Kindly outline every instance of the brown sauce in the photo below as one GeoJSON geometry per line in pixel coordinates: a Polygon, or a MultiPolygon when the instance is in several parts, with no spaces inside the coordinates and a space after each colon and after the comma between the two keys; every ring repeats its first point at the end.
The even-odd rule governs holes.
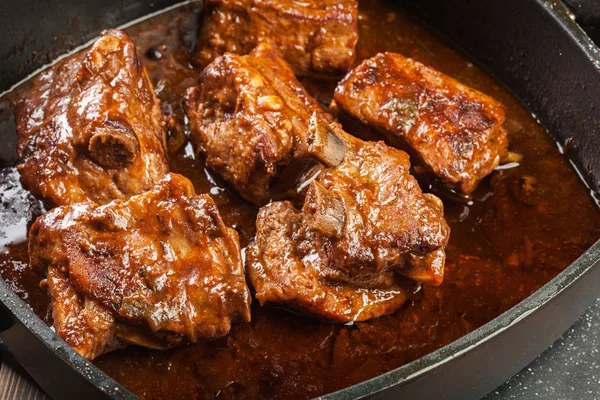
{"type": "MultiPolygon", "coordinates": [[[[94,363],[112,377],[140,396],[153,399],[242,398],[308,398],[338,390],[403,365],[447,344],[489,321],[527,297],[563,270],[600,237],[600,213],[589,192],[551,138],[513,96],[476,66],[383,0],[361,1],[359,59],[369,57],[380,51],[395,51],[423,62],[488,94],[506,104],[510,149],[525,157],[518,167],[495,172],[479,186],[471,205],[445,199],[446,217],[452,230],[447,256],[445,281],[440,288],[425,287],[418,298],[393,315],[349,326],[322,323],[270,306],[260,307],[254,301],[251,324],[236,325],[227,337],[164,351],[132,347],[100,357],[94,363]]],[[[191,68],[188,61],[197,35],[200,4],[190,4],[138,24],[126,30],[137,45],[167,114],[174,117],[180,132],[187,130],[179,99],[185,89],[194,83],[200,71],[191,68]]],[[[19,186],[17,170],[7,166],[0,174],[0,272],[16,293],[27,302],[40,317],[50,323],[46,291],[39,287],[40,277],[27,268],[26,228],[42,210],[41,205],[19,186]]],[[[204,170],[202,160],[194,159],[188,144],[171,155],[171,169],[192,179],[199,193],[210,193],[217,203],[226,222],[239,231],[243,246],[247,246],[253,235],[256,210],[232,194],[204,170]]],[[[337,80],[303,79],[303,83],[321,103],[328,104],[337,80]]],[[[0,127],[11,126],[10,94],[0,101],[0,127]]],[[[169,142],[171,148],[177,148],[179,135],[173,134],[169,142]]]]}

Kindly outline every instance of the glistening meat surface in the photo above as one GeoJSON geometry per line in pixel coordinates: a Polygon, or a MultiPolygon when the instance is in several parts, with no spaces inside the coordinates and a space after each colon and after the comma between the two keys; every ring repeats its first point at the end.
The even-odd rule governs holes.
{"type": "Polygon", "coordinates": [[[358,2],[354,0],[312,0],[299,2],[292,0],[207,0],[205,4],[205,10],[198,45],[194,59],[196,65],[204,67],[218,57],[227,52],[243,55],[248,53],[260,43],[267,43],[274,47],[292,67],[295,73],[302,75],[314,73],[345,73],[353,64],[355,57],[355,49],[358,38],[358,2]]]}
{"type": "Polygon", "coordinates": [[[439,285],[443,279],[444,249],[448,241],[449,229],[443,218],[443,205],[435,196],[423,194],[416,181],[409,172],[408,154],[381,143],[364,142],[349,135],[310,97],[294,76],[292,69],[265,44],[245,56],[226,54],[207,66],[200,79],[200,86],[188,90],[186,105],[195,146],[206,158],[206,164],[235,188],[241,196],[261,205],[276,197],[290,201],[272,202],[260,210],[257,220],[257,235],[247,254],[247,270],[259,301],[279,303],[326,320],[342,322],[365,320],[396,311],[418,286],[415,282],[439,285]],[[282,180],[288,185],[288,191],[280,190],[282,180]]]}
{"type": "Polygon", "coordinates": [[[331,110],[342,115],[347,115],[379,130],[396,146],[407,151],[431,172],[449,186],[465,194],[471,193],[477,186],[481,179],[490,173],[507,153],[508,139],[502,125],[505,119],[504,107],[494,99],[418,62],[396,53],[381,53],[364,61],[349,73],[338,85],[335,92],[331,110]]]}
{"type": "Polygon", "coordinates": [[[307,152],[306,134],[309,128],[309,119],[315,113],[319,118],[331,121],[331,116],[324,111],[299,83],[289,65],[277,55],[274,49],[267,45],[260,45],[245,57],[228,53],[218,58],[203,71],[199,79],[199,85],[188,89],[184,102],[191,129],[191,140],[197,152],[206,158],[206,166],[216,172],[245,199],[257,205],[264,205],[274,197],[281,197],[288,190],[295,190],[298,181],[311,172],[315,162],[307,152]]]}
{"type": "Polygon", "coordinates": [[[165,144],[164,118],[152,85],[138,56],[134,43],[122,31],[110,30],[104,32],[89,50],[71,57],[38,76],[32,83],[32,87],[20,95],[15,104],[15,118],[17,126],[17,148],[21,180],[25,187],[52,206],[66,205],[89,200],[102,204],[118,199],[124,199],[149,189],[168,172],[165,144]]]}
{"type": "Polygon", "coordinates": [[[442,281],[446,247],[450,231],[443,217],[443,205],[438,198],[430,194],[423,194],[416,181],[409,173],[409,165],[407,153],[391,148],[382,143],[364,142],[338,132],[346,148],[343,159],[338,166],[325,169],[310,185],[302,208],[298,209],[290,202],[274,202],[262,208],[257,219],[257,236],[247,253],[246,267],[258,301],[279,303],[325,320],[338,322],[363,321],[396,311],[418,287],[418,282],[438,286],[442,281]]]}
{"type": "Polygon", "coordinates": [[[51,297],[55,328],[58,334],[86,358],[93,358],[126,342],[153,348],[167,348],[183,342],[195,342],[202,338],[222,337],[229,332],[232,322],[250,320],[250,294],[246,285],[237,232],[225,226],[212,199],[207,195],[196,195],[190,181],[178,174],[169,174],[151,190],[124,201],[116,201],[103,206],[88,202],[56,208],[40,217],[31,228],[29,236],[30,267],[46,275],[51,297]]]}

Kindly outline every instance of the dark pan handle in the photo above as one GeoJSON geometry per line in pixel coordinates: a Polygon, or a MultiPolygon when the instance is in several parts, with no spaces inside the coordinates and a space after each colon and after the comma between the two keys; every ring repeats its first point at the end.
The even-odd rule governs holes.
{"type": "MultiPolygon", "coordinates": [[[[13,323],[13,319],[11,317],[10,313],[3,304],[0,304],[0,332],[2,332],[10,328],[13,323]]],[[[0,338],[0,343],[2,343],[2,341],[0,338]]]]}

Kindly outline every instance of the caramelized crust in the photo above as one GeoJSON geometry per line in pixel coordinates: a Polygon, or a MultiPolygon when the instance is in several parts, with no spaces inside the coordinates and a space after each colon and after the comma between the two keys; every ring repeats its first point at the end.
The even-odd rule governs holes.
{"type": "Polygon", "coordinates": [[[507,152],[507,137],[502,125],[505,119],[505,112],[502,105],[486,95],[468,87],[449,77],[420,63],[395,53],[381,53],[363,62],[349,73],[337,86],[331,110],[348,115],[379,130],[395,145],[407,151],[450,187],[466,194],[471,193],[482,179],[494,169],[507,152]]]}
{"type": "Polygon", "coordinates": [[[249,278],[256,291],[256,298],[262,303],[267,301],[281,303],[325,320],[337,322],[362,321],[395,312],[418,286],[415,282],[437,285],[441,284],[449,228],[444,219],[442,202],[434,196],[422,193],[416,181],[409,173],[410,164],[406,153],[391,148],[382,143],[363,142],[347,135],[342,137],[346,147],[344,160],[338,167],[323,170],[317,179],[311,182],[302,209],[296,209],[291,202],[274,202],[262,208],[257,219],[257,240],[248,248],[246,264],[249,278]]]}
{"type": "Polygon", "coordinates": [[[153,348],[168,348],[183,341],[195,342],[201,338],[213,338],[223,336],[229,332],[232,321],[250,321],[250,295],[246,285],[237,232],[225,226],[212,199],[207,195],[195,195],[191,182],[180,175],[169,174],[151,190],[124,201],[115,201],[104,206],[88,202],[56,208],[40,217],[31,228],[29,238],[30,267],[41,273],[46,273],[52,304],[55,328],[58,334],[84,356],[90,359],[123,343],[131,343],[153,348]]]}
{"type": "Polygon", "coordinates": [[[294,201],[273,202],[262,208],[257,219],[257,237],[247,252],[246,267],[258,301],[280,303],[326,320],[341,322],[365,320],[396,311],[417,286],[416,282],[437,285],[441,283],[449,228],[444,220],[442,202],[434,196],[423,194],[414,178],[410,176],[408,155],[383,144],[364,142],[349,135],[320,108],[295,78],[290,67],[266,45],[261,45],[246,56],[224,54],[207,67],[200,78],[200,86],[188,90],[185,105],[191,126],[192,140],[197,150],[206,157],[206,165],[217,172],[245,198],[260,206],[275,198],[294,201]]]}
{"type": "Polygon", "coordinates": [[[124,199],[149,189],[168,172],[165,144],[164,118],[149,78],[138,57],[135,46],[123,31],[109,30],[89,49],[70,58],[38,76],[29,90],[21,94],[14,107],[17,127],[19,169],[24,186],[52,206],[66,205],[89,200],[102,204],[118,199],[124,199]]]}
{"type": "Polygon", "coordinates": [[[257,205],[265,204],[275,195],[271,192],[272,180],[286,174],[284,170],[289,166],[287,182],[283,186],[296,188],[296,177],[309,170],[314,163],[307,153],[306,134],[310,117],[315,113],[320,119],[332,120],[297,81],[291,68],[267,45],[260,45],[248,55],[240,56],[228,53],[218,58],[205,69],[199,79],[199,85],[189,89],[184,100],[185,110],[190,122],[192,142],[197,152],[203,154],[206,160],[206,166],[216,172],[245,199],[257,205]]]}
{"type": "Polygon", "coordinates": [[[47,271],[47,280],[48,290],[53,302],[52,314],[53,318],[53,326],[58,336],[62,338],[72,347],[85,358],[92,359],[102,354],[116,349],[123,346],[115,336],[115,321],[111,312],[94,299],[83,297],[77,293],[65,275],[57,267],[49,267],[47,271]]]}
{"type": "Polygon", "coordinates": [[[227,52],[238,54],[247,54],[258,44],[267,43],[273,46],[292,67],[297,74],[320,73],[345,73],[353,64],[355,57],[355,47],[358,40],[358,2],[354,0],[313,0],[300,2],[292,0],[207,0],[205,4],[204,16],[194,63],[201,67],[205,67],[217,57],[227,52]]]}

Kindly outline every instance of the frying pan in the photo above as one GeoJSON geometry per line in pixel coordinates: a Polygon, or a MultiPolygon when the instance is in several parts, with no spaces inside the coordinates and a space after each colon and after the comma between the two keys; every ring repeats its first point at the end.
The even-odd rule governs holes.
{"type": "MultiPolygon", "coordinates": [[[[572,19],[565,5],[555,0],[398,0],[400,4],[479,63],[510,89],[534,114],[561,145],[568,139],[578,149],[569,155],[592,190],[600,185],[600,106],[600,52],[572,19]]],[[[474,399],[485,395],[524,367],[553,342],[579,317],[597,296],[600,277],[600,240],[559,275],[528,298],[492,321],[454,342],[409,364],[349,388],[324,396],[328,399],[347,399],[361,397],[401,397],[420,399],[474,399]]],[[[141,1],[99,0],[92,2],[85,0],[21,0],[3,4],[0,13],[0,90],[6,90],[54,58],[94,38],[104,28],[115,27],[174,5],[172,0],[141,1]]],[[[60,339],[0,279],[0,338],[34,379],[54,398],[133,399],[134,395],[80,356],[60,339]]],[[[15,164],[15,130],[0,128],[0,166],[15,164]]]]}

